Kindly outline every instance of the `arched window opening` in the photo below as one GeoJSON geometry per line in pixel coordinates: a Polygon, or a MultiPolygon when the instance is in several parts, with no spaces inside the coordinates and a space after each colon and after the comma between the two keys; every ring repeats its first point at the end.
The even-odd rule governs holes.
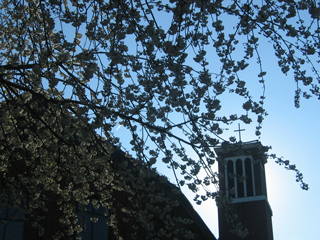
{"type": "Polygon", "coordinates": [[[243,172],[243,168],[242,161],[241,159],[237,159],[236,164],[237,183],[237,197],[243,197],[245,196],[244,189],[244,181],[242,179],[243,174],[244,176],[243,172]]]}
{"type": "Polygon", "coordinates": [[[260,194],[265,195],[266,195],[266,185],[265,172],[264,167],[260,162],[260,168],[261,184],[261,189],[262,193],[260,194]]]}
{"type": "Polygon", "coordinates": [[[252,173],[252,167],[251,160],[250,158],[246,158],[245,161],[245,166],[246,180],[246,184],[247,196],[254,196],[253,178],[252,173]]]}
{"type": "MultiPolygon", "coordinates": [[[[227,179],[228,184],[227,189],[230,191],[230,189],[234,188],[235,187],[234,178],[235,177],[232,177],[234,173],[234,170],[233,161],[229,160],[227,164],[227,177],[228,181],[227,179]]],[[[230,194],[230,192],[229,193],[229,197],[234,197],[234,194],[230,194]]]]}

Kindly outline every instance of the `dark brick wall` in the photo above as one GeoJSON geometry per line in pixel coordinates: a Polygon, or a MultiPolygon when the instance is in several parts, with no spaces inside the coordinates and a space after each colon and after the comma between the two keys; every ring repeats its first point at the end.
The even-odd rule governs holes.
{"type": "MultiPolygon", "coordinates": [[[[241,222],[244,227],[248,229],[249,233],[243,240],[273,240],[272,226],[271,217],[271,212],[269,208],[268,204],[266,200],[259,200],[261,201],[244,202],[240,203],[236,203],[230,204],[231,209],[232,213],[236,213],[238,216],[237,222],[241,222]]],[[[227,224],[223,209],[219,209],[219,240],[240,240],[240,238],[230,232],[230,225],[227,224]]]]}

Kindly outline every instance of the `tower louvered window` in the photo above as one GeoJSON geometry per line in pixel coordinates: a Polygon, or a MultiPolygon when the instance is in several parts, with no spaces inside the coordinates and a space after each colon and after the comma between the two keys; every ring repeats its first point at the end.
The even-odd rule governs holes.
{"type": "Polygon", "coordinates": [[[252,159],[248,157],[245,158],[240,158],[229,160],[227,162],[227,167],[226,172],[228,177],[227,180],[226,184],[229,191],[233,188],[235,189],[235,194],[231,195],[229,192],[228,197],[239,198],[256,196],[255,186],[254,179],[254,171],[252,163],[252,159]],[[235,178],[233,177],[236,176],[235,178]]]}
{"type": "Polygon", "coordinates": [[[246,158],[245,161],[245,170],[246,180],[246,184],[247,196],[254,196],[253,182],[252,169],[251,159],[250,158],[246,158]]]}
{"type": "Polygon", "coordinates": [[[245,196],[244,189],[244,181],[242,179],[243,174],[244,176],[243,172],[243,168],[242,161],[241,159],[237,159],[236,164],[237,183],[237,197],[243,197],[245,196]]]}
{"type": "Polygon", "coordinates": [[[261,189],[262,193],[260,194],[265,195],[266,195],[266,185],[265,174],[264,167],[261,163],[260,165],[261,179],[261,189]]]}
{"type": "MultiPolygon", "coordinates": [[[[227,176],[228,182],[227,180],[228,186],[228,188],[229,190],[235,187],[234,178],[232,177],[234,173],[234,170],[233,161],[229,160],[227,164],[227,174],[228,178],[227,176]]],[[[234,197],[234,194],[230,194],[231,197],[234,197]]]]}

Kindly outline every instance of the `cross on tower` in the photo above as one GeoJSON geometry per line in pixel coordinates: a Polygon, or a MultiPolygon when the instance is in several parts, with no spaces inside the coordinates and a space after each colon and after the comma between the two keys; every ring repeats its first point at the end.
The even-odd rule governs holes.
{"type": "Polygon", "coordinates": [[[241,142],[241,131],[245,131],[245,129],[240,129],[240,123],[238,123],[238,130],[234,130],[234,132],[239,132],[239,142],[241,142]]]}

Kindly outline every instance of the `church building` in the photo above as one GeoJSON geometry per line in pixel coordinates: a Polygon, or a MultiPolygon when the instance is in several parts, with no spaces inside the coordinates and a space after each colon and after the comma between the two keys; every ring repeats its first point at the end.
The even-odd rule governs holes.
{"type": "Polygon", "coordinates": [[[218,208],[219,228],[219,240],[241,240],[231,231],[235,224],[230,223],[230,216],[234,214],[237,215],[235,222],[240,223],[244,228],[248,230],[248,235],[243,239],[248,240],[273,240],[272,221],[272,211],[268,201],[266,183],[265,172],[266,154],[267,148],[263,146],[259,141],[244,142],[240,142],[234,145],[221,146],[215,149],[219,163],[219,171],[224,177],[220,182],[220,190],[227,203],[227,206],[218,208]]]}

